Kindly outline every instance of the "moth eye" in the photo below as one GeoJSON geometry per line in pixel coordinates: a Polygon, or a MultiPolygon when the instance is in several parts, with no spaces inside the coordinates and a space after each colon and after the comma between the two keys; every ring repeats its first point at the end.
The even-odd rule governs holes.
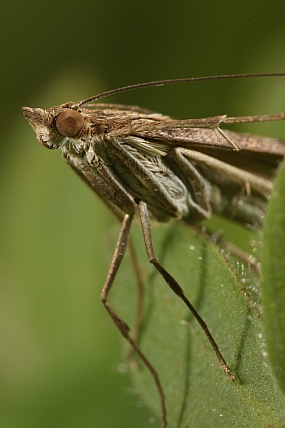
{"type": "Polygon", "coordinates": [[[56,119],[55,124],[57,130],[62,136],[69,137],[74,137],[79,134],[82,128],[84,123],[84,119],[82,115],[78,112],[73,110],[66,110],[58,115],[56,119]]]}

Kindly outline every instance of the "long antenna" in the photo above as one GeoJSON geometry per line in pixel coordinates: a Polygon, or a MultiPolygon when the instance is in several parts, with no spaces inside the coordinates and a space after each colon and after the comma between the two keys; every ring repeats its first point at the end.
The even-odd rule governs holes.
{"type": "Polygon", "coordinates": [[[86,103],[93,101],[112,95],[119,93],[147,87],[156,86],[161,86],[165,85],[189,82],[204,81],[225,79],[242,78],[265,77],[284,77],[285,73],[255,73],[250,74],[235,74],[229,75],[207,76],[197,77],[181,78],[173,79],[159,80],[130,85],[107,91],[98,94],[85,99],[74,104],[72,107],[79,107],[86,103]]]}

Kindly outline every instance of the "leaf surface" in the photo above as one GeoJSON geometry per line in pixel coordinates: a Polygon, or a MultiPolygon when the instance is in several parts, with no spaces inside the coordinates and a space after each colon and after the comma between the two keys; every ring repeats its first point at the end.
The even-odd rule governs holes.
{"type": "MultiPolygon", "coordinates": [[[[168,426],[172,428],[207,427],[285,427],[284,396],[278,386],[266,355],[262,321],[261,308],[250,295],[250,291],[258,288],[259,279],[243,265],[239,265],[240,276],[236,271],[237,266],[233,267],[215,245],[194,230],[179,223],[169,225],[153,228],[154,246],[159,260],[179,282],[188,298],[206,322],[224,357],[238,379],[233,383],[221,369],[217,358],[199,325],[184,305],[168,287],[156,272],[149,268],[139,228],[135,232],[134,240],[138,245],[138,257],[143,270],[142,277],[147,278],[144,302],[144,322],[139,344],[158,372],[162,384],[165,392],[168,415],[168,426]]],[[[118,311],[131,325],[135,315],[135,283],[129,278],[126,265],[124,273],[118,280],[113,303],[118,311]]],[[[134,381],[145,402],[153,409],[157,417],[155,426],[160,426],[160,412],[158,395],[153,380],[145,368],[139,363],[139,368],[133,372],[134,381]]]]}

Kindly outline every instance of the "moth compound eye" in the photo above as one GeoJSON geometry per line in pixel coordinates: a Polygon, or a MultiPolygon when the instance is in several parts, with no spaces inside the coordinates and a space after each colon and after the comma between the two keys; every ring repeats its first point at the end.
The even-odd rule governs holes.
{"type": "Polygon", "coordinates": [[[57,130],[62,136],[69,137],[74,137],[79,134],[82,128],[84,123],[84,119],[82,115],[78,112],[73,110],[66,110],[58,115],[56,119],[55,124],[57,130]]]}

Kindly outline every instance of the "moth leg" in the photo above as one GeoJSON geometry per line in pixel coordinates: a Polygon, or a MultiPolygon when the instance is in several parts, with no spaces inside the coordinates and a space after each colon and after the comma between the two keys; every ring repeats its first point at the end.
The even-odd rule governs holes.
{"type": "MultiPolygon", "coordinates": [[[[142,275],[139,263],[136,254],[136,253],[134,244],[130,236],[128,245],[130,253],[131,260],[133,267],[137,288],[137,306],[135,324],[132,337],[134,342],[138,344],[143,322],[143,310],[144,288],[144,284],[142,279],[142,275]]],[[[130,365],[133,369],[137,369],[137,363],[134,357],[134,349],[131,345],[127,353],[127,359],[130,365]]]]}
{"type": "Polygon", "coordinates": [[[108,303],[108,296],[116,275],[125,253],[132,224],[133,215],[126,214],[122,223],[122,225],[115,250],[104,286],[101,293],[101,300],[109,314],[120,331],[121,333],[136,352],[143,362],[151,374],[153,378],[157,388],[160,400],[162,415],[162,428],[167,428],[166,415],[165,396],[159,379],[158,374],[148,359],[140,349],[129,333],[130,329],[126,322],[121,319],[108,303]]]}
{"type": "Polygon", "coordinates": [[[218,139],[220,134],[232,147],[234,151],[239,151],[239,149],[237,145],[233,142],[221,128],[217,127],[216,129],[215,127],[215,132],[216,132],[218,139]]]}
{"type": "MultiPolygon", "coordinates": [[[[134,245],[133,244],[131,238],[129,238],[129,243],[128,243],[133,267],[138,291],[137,296],[137,307],[135,324],[133,336],[133,340],[138,344],[138,341],[142,324],[143,312],[143,283],[141,279],[141,275],[138,261],[136,257],[134,245]]],[[[69,165],[75,172],[92,190],[100,199],[119,222],[122,224],[124,218],[124,214],[115,205],[110,202],[99,193],[95,188],[90,185],[90,183],[82,173],[75,168],[73,164],[69,161],[68,157],[64,156],[65,159],[69,165]]],[[[133,357],[134,351],[133,347],[130,345],[127,355],[127,359],[129,363],[132,368],[137,368],[137,363],[133,357]]]]}
{"type": "Polygon", "coordinates": [[[151,231],[151,227],[149,219],[147,207],[144,202],[140,201],[138,205],[143,234],[146,250],[148,256],[149,262],[153,264],[157,270],[175,294],[180,297],[192,313],[200,325],[207,337],[224,371],[225,371],[232,381],[234,381],[235,377],[222,355],[204,320],[201,317],[190,302],[185,295],[183,290],[177,282],[159,262],[156,256],[153,248],[151,231]]]}
{"type": "MultiPolygon", "coordinates": [[[[137,258],[134,244],[130,236],[129,239],[128,246],[130,253],[131,261],[133,268],[137,289],[137,306],[135,324],[133,331],[133,339],[135,343],[139,343],[138,342],[143,321],[143,305],[144,289],[144,285],[142,279],[142,275],[140,269],[139,263],[137,258]]],[[[122,223],[124,217],[121,211],[114,205],[99,195],[99,196],[102,201],[120,223],[122,223]]],[[[127,352],[127,360],[132,369],[137,369],[137,363],[134,357],[134,349],[132,345],[127,352]]]]}

